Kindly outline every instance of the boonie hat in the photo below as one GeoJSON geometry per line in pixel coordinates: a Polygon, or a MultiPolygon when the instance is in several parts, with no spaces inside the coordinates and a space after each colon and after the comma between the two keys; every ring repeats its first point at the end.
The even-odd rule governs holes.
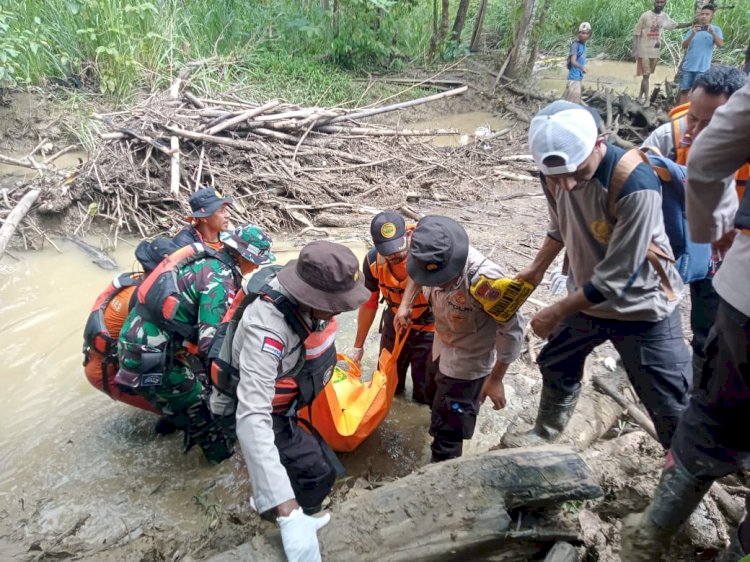
{"type": "Polygon", "coordinates": [[[135,256],[146,272],[154,270],[163,259],[179,249],[179,246],[169,239],[160,237],[153,240],[144,240],[139,243],[135,251],[135,256]]]}
{"type": "Polygon", "coordinates": [[[210,188],[200,188],[190,197],[189,202],[193,217],[198,218],[204,218],[209,216],[218,210],[224,204],[232,203],[233,198],[226,198],[217,190],[210,188]]]}
{"type": "Polygon", "coordinates": [[[277,276],[280,283],[297,302],[318,310],[331,313],[338,313],[356,309],[369,299],[371,293],[365,287],[359,268],[359,261],[351,250],[343,245],[323,240],[308,243],[301,251],[298,258],[287,263],[279,272],[277,276]]]}
{"type": "Polygon", "coordinates": [[[417,284],[427,286],[437,286],[442,285],[457,277],[463,272],[468,255],[469,247],[469,238],[464,228],[455,221],[447,217],[434,215],[424,217],[418,222],[411,239],[406,265],[408,274],[417,284]]]}
{"type": "Polygon", "coordinates": [[[592,152],[598,137],[598,130],[593,116],[583,107],[579,107],[563,110],[553,114],[545,113],[546,108],[541,111],[532,119],[529,130],[529,146],[533,157],[540,170],[546,175],[573,173],[592,152]],[[563,165],[550,167],[544,164],[544,160],[551,157],[557,157],[563,160],[563,165]]]}
{"type": "Polygon", "coordinates": [[[590,23],[588,22],[582,22],[579,26],[578,31],[581,32],[591,31],[592,28],[590,23]]]}
{"type": "Polygon", "coordinates": [[[388,256],[402,251],[406,249],[406,227],[404,219],[398,212],[392,211],[383,211],[375,216],[371,222],[370,231],[377,252],[384,256],[388,256]]]}
{"type": "Polygon", "coordinates": [[[253,225],[248,225],[239,227],[232,231],[224,231],[220,233],[220,240],[228,247],[233,249],[243,258],[255,264],[260,265],[275,262],[277,257],[269,251],[273,240],[260,227],[253,225]]]}

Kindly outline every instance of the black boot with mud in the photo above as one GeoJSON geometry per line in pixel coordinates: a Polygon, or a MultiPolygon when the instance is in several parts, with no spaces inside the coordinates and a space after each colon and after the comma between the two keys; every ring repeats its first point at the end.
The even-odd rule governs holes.
{"type": "Polygon", "coordinates": [[[217,464],[230,457],[234,454],[233,442],[226,435],[224,430],[213,417],[206,403],[200,402],[190,407],[188,411],[189,422],[184,435],[184,452],[187,453],[194,445],[200,445],[206,459],[217,464]]]}
{"type": "Polygon", "coordinates": [[[573,414],[580,394],[580,390],[568,395],[563,395],[544,386],[541,393],[539,409],[534,427],[530,430],[517,432],[507,431],[501,441],[500,448],[516,448],[541,445],[554,442],[564,430],[573,414]]]}

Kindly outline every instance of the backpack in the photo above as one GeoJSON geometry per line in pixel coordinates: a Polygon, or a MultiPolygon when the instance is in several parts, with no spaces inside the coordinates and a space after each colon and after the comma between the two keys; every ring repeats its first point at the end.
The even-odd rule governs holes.
{"type": "MultiPolygon", "coordinates": [[[[710,244],[701,244],[693,242],[690,238],[686,213],[685,196],[687,177],[687,168],[663,156],[655,149],[645,146],[644,151],[636,149],[629,150],[616,165],[612,183],[609,188],[609,197],[608,206],[610,217],[614,217],[617,195],[632,171],[642,162],[648,164],[660,179],[662,195],[662,211],[666,233],[674,255],[674,260],[662,254],[656,256],[672,260],[684,283],[689,283],[707,278],[709,272],[712,252],[710,244]]],[[[655,266],[664,284],[666,276],[659,272],[659,268],[655,266]]],[[[649,256],[649,262],[654,263],[649,256]]]]}

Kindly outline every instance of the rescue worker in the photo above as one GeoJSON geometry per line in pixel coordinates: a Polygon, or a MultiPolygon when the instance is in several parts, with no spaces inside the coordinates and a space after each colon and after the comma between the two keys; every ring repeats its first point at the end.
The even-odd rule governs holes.
{"type": "MultiPolygon", "coordinates": [[[[270,252],[271,240],[259,227],[248,225],[222,235],[223,247],[217,252],[198,243],[181,248],[160,264],[138,290],[138,302],[123,326],[118,345],[120,368],[115,379],[118,383],[129,387],[167,415],[175,428],[184,429],[186,450],[199,443],[208,461],[219,462],[232,454],[231,443],[222,430],[222,420],[213,420],[205,401],[204,385],[208,351],[216,329],[239,288],[243,274],[248,274],[260,265],[276,259],[270,252]]],[[[167,432],[171,427],[167,422],[166,429],[157,426],[157,432],[167,432]]]]}
{"type": "MultiPolygon", "coordinates": [[[[747,78],[743,72],[733,67],[722,65],[713,65],[705,74],[701,74],[695,81],[689,95],[689,102],[676,108],[671,113],[671,121],[662,125],[653,131],[643,144],[644,148],[656,148],[665,156],[681,165],[687,165],[688,155],[692,144],[701,132],[710,122],[715,110],[726,103],[733,94],[743,86],[747,78]]],[[[691,342],[693,353],[693,375],[698,378],[705,357],[704,348],[710,329],[714,322],[720,299],[712,286],[712,273],[719,266],[714,258],[706,278],[690,282],[691,305],[690,322],[693,335],[691,342]]],[[[738,195],[743,191],[750,172],[750,166],[746,163],[735,173],[738,195]]]]}
{"type": "Polygon", "coordinates": [[[220,250],[222,243],[220,234],[229,228],[229,215],[227,207],[232,203],[233,198],[226,198],[218,191],[212,188],[206,187],[198,190],[191,195],[189,202],[192,213],[190,223],[177,233],[173,240],[180,248],[193,243],[202,243],[206,246],[215,250],[220,250]]]}
{"type": "Polygon", "coordinates": [[[135,302],[135,292],[145,277],[167,256],[178,248],[170,239],[158,238],[152,241],[146,240],[139,243],[135,251],[135,256],[143,268],[143,272],[124,273],[115,278],[97,299],[90,313],[84,332],[84,343],[83,347],[85,374],[89,382],[98,390],[103,392],[115,400],[149,411],[160,413],[151,403],[141,396],[133,394],[128,387],[119,387],[114,381],[119,366],[117,358],[117,342],[122,327],[135,302]]]}
{"type": "MultiPolygon", "coordinates": [[[[750,293],[747,282],[750,275],[750,196],[746,190],[735,214],[735,192],[727,177],[750,159],[750,82],[714,112],[710,123],[692,145],[688,166],[687,213],[691,236],[695,241],[709,243],[725,259],[712,281],[720,299],[715,322],[706,345],[706,359],[689,403],[680,420],[659,482],[650,505],[641,517],[628,520],[623,530],[622,560],[626,562],[658,560],[666,552],[671,538],[688,518],[716,478],[750,469],[750,437],[745,429],[750,421],[750,293]]],[[[746,515],[736,533],[732,533],[730,547],[717,561],[735,562],[750,554],[750,521],[746,515]]]]}
{"type": "Polygon", "coordinates": [[[501,279],[505,277],[499,267],[470,245],[467,233],[457,222],[445,216],[426,216],[419,221],[412,235],[407,258],[408,285],[394,320],[396,330],[405,328],[414,316],[412,298],[420,289],[432,308],[436,328],[432,354],[435,365],[434,397],[430,395],[432,407],[430,434],[433,438],[431,462],[438,462],[462,456],[463,440],[472,438],[480,405],[489,397],[496,411],[506,406],[503,379],[509,365],[519,356],[523,335],[523,318],[518,312],[505,322],[497,322],[471,294],[470,290],[484,276],[491,279],[501,279]]]}
{"type": "Polygon", "coordinates": [[[237,436],[249,471],[253,492],[253,506],[261,513],[271,513],[277,517],[287,558],[291,561],[307,561],[320,560],[317,530],[329,521],[329,514],[317,519],[308,516],[320,510],[324,498],[329,494],[336,477],[331,458],[325,455],[320,440],[296,425],[295,414],[321,391],[330,378],[336,362],[335,337],[335,316],[342,312],[357,309],[369,296],[360,274],[358,261],[349,248],[326,241],[314,241],[305,246],[297,259],[289,262],[275,275],[271,274],[255,299],[244,309],[232,343],[232,364],[239,369],[239,383],[237,387],[237,436]]]}
{"type": "MultiPolygon", "coordinates": [[[[406,259],[408,246],[414,226],[407,227],[401,215],[394,211],[384,211],[375,216],[371,224],[370,230],[374,246],[364,258],[363,267],[365,287],[372,292],[370,298],[359,310],[356,336],[350,358],[359,364],[364,354],[364,343],[378,311],[378,299],[381,294],[387,306],[382,316],[380,349],[393,350],[396,337],[393,321],[407,284],[406,259]]],[[[413,304],[413,315],[406,343],[397,361],[398,383],[396,389],[397,394],[404,392],[407,371],[410,366],[413,385],[413,401],[428,404],[426,391],[432,367],[431,353],[434,336],[434,319],[425,296],[420,293],[413,304]]]]}
{"type": "Polygon", "coordinates": [[[529,132],[529,146],[542,175],[542,187],[547,198],[550,222],[545,240],[532,264],[517,275],[537,286],[560,251],[565,247],[569,261],[568,296],[536,313],[530,325],[538,337],[549,340],[537,358],[544,382],[536,422],[530,432],[506,432],[501,444],[509,448],[553,442],[565,428],[575,408],[580,393],[584,362],[593,349],[609,339],[619,352],[629,378],[655,424],[661,445],[668,448],[680,414],[686,405],[690,376],[690,355],[682,335],[679,305],[684,286],[675,268],[661,210],[661,184],[654,171],[635,154],[629,154],[600,138],[594,117],[586,109],[556,102],[540,111],[532,121],[529,132]]]}

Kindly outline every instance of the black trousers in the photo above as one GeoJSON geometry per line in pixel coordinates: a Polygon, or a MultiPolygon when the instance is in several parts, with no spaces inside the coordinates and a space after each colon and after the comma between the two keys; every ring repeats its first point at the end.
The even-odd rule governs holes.
{"type": "Polygon", "coordinates": [[[670,316],[658,322],[647,322],[601,319],[581,313],[574,314],[563,321],[538,356],[538,362],[545,387],[562,398],[570,395],[580,389],[585,359],[597,346],[610,340],[620,355],[629,379],[653,421],[661,444],[668,449],[679,418],[687,404],[690,381],[692,377],[689,351],[683,339],[679,309],[675,310],[670,316]]]}
{"type": "Polygon", "coordinates": [[[434,379],[434,385],[430,391],[435,393],[432,397],[432,408],[431,423],[429,433],[434,438],[431,446],[432,454],[432,463],[462,456],[463,440],[470,439],[473,435],[480,406],[479,398],[486,376],[473,380],[463,380],[450,377],[440,372],[438,363],[438,369],[434,379]]]}
{"type": "Polygon", "coordinates": [[[701,374],[703,362],[705,361],[705,347],[711,329],[714,323],[719,306],[720,298],[713,287],[712,283],[713,279],[709,278],[690,283],[691,304],[690,319],[691,328],[693,335],[691,342],[691,346],[693,353],[693,373],[696,383],[701,374]]]}
{"type": "Polygon", "coordinates": [[[706,359],[693,391],[689,404],[680,421],[672,445],[672,453],[691,474],[702,479],[716,479],[731,473],[750,468],[750,434],[747,430],[750,425],[750,319],[721,298],[713,328],[706,344],[706,359]]]}
{"type": "Polygon", "coordinates": [[[275,437],[275,444],[279,452],[281,463],[285,468],[297,501],[306,513],[311,514],[319,510],[323,501],[329,494],[336,480],[336,472],[327,460],[316,437],[299,427],[294,420],[286,416],[273,414],[272,418],[275,437]]]}
{"type": "MultiPolygon", "coordinates": [[[[411,367],[411,374],[413,385],[413,400],[418,403],[429,404],[427,397],[427,388],[430,380],[434,375],[434,364],[432,360],[432,348],[434,337],[434,332],[423,331],[412,329],[409,333],[408,337],[397,362],[398,382],[396,393],[404,393],[407,370],[411,367]]],[[[380,348],[392,350],[395,343],[395,331],[393,325],[393,312],[388,308],[383,314],[383,324],[381,337],[380,348]]]]}

